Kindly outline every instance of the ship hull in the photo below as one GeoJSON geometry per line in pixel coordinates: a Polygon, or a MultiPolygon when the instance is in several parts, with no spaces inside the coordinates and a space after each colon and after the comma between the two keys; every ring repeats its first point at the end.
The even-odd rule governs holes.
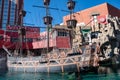
{"type": "Polygon", "coordinates": [[[1,57],[0,60],[0,73],[5,72],[7,72],[7,58],[5,57],[1,57]]]}
{"type": "Polygon", "coordinates": [[[9,71],[11,72],[15,71],[16,72],[36,72],[49,73],[63,72],[77,72],[77,68],[76,65],[72,64],[74,65],[70,65],[64,66],[63,65],[64,71],[62,71],[62,67],[60,66],[53,66],[45,67],[41,66],[37,67],[32,66],[28,67],[24,68],[26,67],[9,67],[9,71]]]}
{"type": "MultiPolygon", "coordinates": [[[[14,72],[12,71],[21,72],[41,72],[48,73],[63,72],[89,72],[93,71],[93,72],[102,74],[107,73],[109,73],[120,72],[120,67],[119,69],[120,63],[115,63],[116,62],[115,60],[113,65],[112,63],[111,65],[111,61],[112,60],[108,60],[107,62],[105,61],[102,61],[102,63],[99,64],[99,66],[90,66],[90,60],[86,58],[85,62],[84,60],[83,62],[82,59],[83,57],[80,55],[76,56],[73,56],[64,58],[56,59],[52,59],[48,62],[40,62],[40,57],[24,58],[13,58],[15,57],[8,58],[7,65],[8,63],[8,70],[14,72]],[[108,62],[109,61],[110,63],[110,64],[107,64],[105,63],[109,63],[108,62]],[[106,65],[103,64],[103,62],[106,64],[106,65]]],[[[116,58],[114,59],[116,60],[116,58]]]]}
{"type": "Polygon", "coordinates": [[[8,66],[8,70],[10,71],[25,72],[43,72],[47,73],[46,72],[50,73],[61,72],[75,72],[73,71],[78,72],[80,71],[80,60],[81,56],[74,56],[76,57],[72,57],[57,59],[53,59],[49,62],[41,63],[39,60],[40,58],[37,59],[37,57],[35,60],[28,58],[23,59],[22,57],[22,60],[19,58],[16,59],[11,57],[11,58],[12,59],[8,58],[8,63],[7,61],[8,66]],[[77,58],[78,59],[76,62],[74,58],[77,58]],[[62,59],[62,63],[61,61],[62,59]]]}

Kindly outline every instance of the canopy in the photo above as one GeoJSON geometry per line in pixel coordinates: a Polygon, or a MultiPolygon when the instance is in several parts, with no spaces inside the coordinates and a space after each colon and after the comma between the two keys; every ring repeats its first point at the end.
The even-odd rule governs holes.
{"type": "Polygon", "coordinates": [[[83,35],[84,34],[91,32],[90,31],[92,30],[90,29],[83,29],[81,30],[83,35]]]}

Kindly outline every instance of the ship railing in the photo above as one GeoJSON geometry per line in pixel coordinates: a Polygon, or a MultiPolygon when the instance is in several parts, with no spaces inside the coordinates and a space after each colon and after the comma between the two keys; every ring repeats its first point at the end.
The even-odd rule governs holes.
{"type": "MultiPolygon", "coordinates": [[[[51,64],[58,63],[56,64],[61,64],[63,59],[64,61],[63,62],[66,63],[67,61],[68,59],[72,61],[70,62],[75,62],[75,58],[78,58],[79,57],[79,61],[81,58],[80,54],[79,56],[75,56],[69,57],[60,57],[56,59],[52,58],[48,60],[49,59],[44,59],[42,60],[42,58],[40,57],[34,58],[36,57],[32,58],[34,57],[28,58],[22,58],[18,57],[20,58],[16,57],[18,58],[10,57],[9,56],[8,63],[12,63],[16,62],[17,63],[22,62],[20,63],[29,62],[27,63],[32,62],[45,62],[46,63],[50,62],[51,64]],[[43,61],[39,61],[41,60],[43,61]],[[48,62],[46,62],[46,61],[47,61],[48,62]],[[66,62],[65,62],[65,61],[66,61],[66,62]]],[[[76,59],[76,61],[77,61],[77,60],[76,59]]]]}
{"type": "Polygon", "coordinates": [[[85,67],[85,66],[89,67],[89,62],[91,61],[87,58],[83,60],[82,59],[83,56],[81,55],[76,55],[78,56],[73,56],[65,58],[51,59],[48,61],[44,63],[40,63],[40,61],[39,60],[35,61],[37,60],[29,60],[28,58],[26,62],[26,59],[22,60],[22,62],[19,58],[18,60],[14,65],[13,62],[15,61],[8,61],[8,66],[11,67],[15,67],[17,69],[19,67],[23,67],[25,69],[27,67],[35,67],[33,68],[40,67],[44,67],[57,66],[61,66],[70,65],[74,64],[75,65],[79,68],[80,67],[85,67]]]}
{"type": "MultiPolygon", "coordinates": [[[[63,52],[60,53],[64,55],[64,57],[62,56],[61,58],[61,55],[56,53],[54,54],[57,54],[57,58],[50,57],[49,59],[47,58],[43,58],[35,56],[37,57],[30,57],[24,58],[18,57],[14,58],[16,57],[8,57],[8,64],[12,65],[12,63],[16,62],[17,64],[15,65],[17,65],[21,66],[19,65],[24,66],[33,66],[38,65],[36,66],[41,66],[41,64],[44,65],[61,65],[72,64],[76,64],[77,66],[77,64],[81,67],[85,66],[89,66],[90,58],[90,54],[79,55],[67,56],[67,54],[63,52]],[[41,63],[42,62],[44,63],[41,63]]],[[[52,55],[51,53],[49,56],[52,55]]]]}
{"type": "Polygon", "coordinates": [[[37,57],[24,57],[26,58],[20,57],[8,57],[8,61],[15,61],[13,62],[22,61],[40,61],[38,60],[42,58],[39,56],[40,57],[35,56],[37,57]]]}

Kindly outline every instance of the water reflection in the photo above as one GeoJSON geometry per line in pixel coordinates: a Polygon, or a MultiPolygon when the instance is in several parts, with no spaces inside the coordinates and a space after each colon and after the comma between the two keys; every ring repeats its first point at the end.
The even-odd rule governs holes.
{"type": "Polygon", "coordinates": [[[0,76],[0,80],[120,80],[120,74],[118,73],[114,73],[104,74],[100,74],[90,73],[82,74],[77,72],[65,73],[54,73],[50,74],[46,73],[23,73],[13,72],[9,72],[5,74],[4,73],[2,74],[1,72],[0,76]]]}
{"type": "Polygon", "coordinates": [[[82,76],[83,80],[120,80],[120,74],[116,74],[110,73],[112,74],[98,74],[100,75],[94,74],[90,74],[84,75],[82,76]]]}

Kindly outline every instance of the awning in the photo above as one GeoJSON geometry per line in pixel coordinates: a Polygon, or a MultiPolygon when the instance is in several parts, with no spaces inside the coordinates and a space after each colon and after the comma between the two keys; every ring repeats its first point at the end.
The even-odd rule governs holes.
{"type": "Polygon", "coordinates": [[[81,32],[82,30],[82,34],[90,33],[91,29],[82,29],[81,32]]]}

